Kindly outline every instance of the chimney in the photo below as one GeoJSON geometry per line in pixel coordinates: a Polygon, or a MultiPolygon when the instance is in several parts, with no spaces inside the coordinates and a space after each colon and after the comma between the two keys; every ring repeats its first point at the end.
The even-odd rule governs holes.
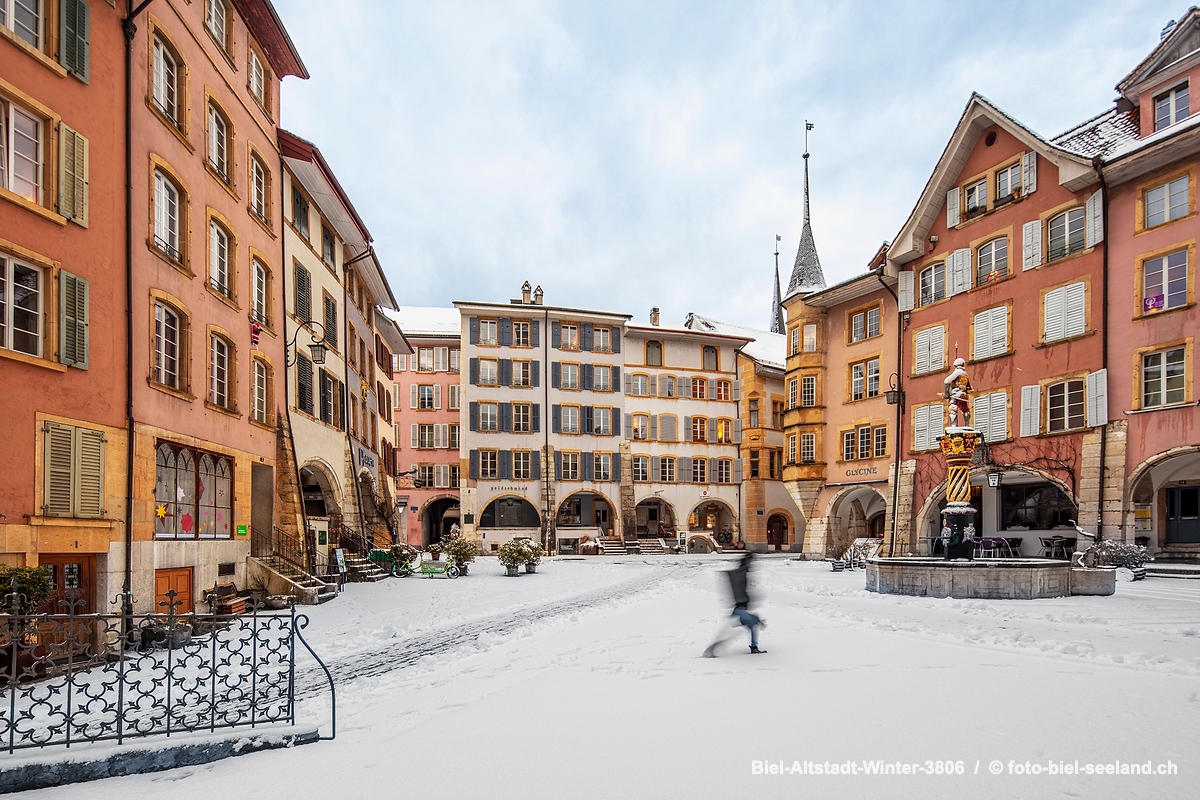
{"type": "Polygon", "coordinates": [[[521,287],[522,299],[522,303],[526,305],[531,304],[531,284],[526,280],[521,287]]]}
{"type": "Polygon", "coordinates": [[[535,288],[533,298],[533,304],[538,305],[543,305],[543,290],[540,285],[535,288]]]}
{"type": "Polygon", "coordinates": [[[1177,23],[1177,20],[1171,20],[1164,27],[1160,33],[1160,41],[1166,38],[1173,30],[1177,23]]]}
{"type": "Polygon", "coordinates": [[[653,307],[650,311],[649,319],[652,326],[659,326],[660,322],[660,309],[657,307],[653,307]]]}

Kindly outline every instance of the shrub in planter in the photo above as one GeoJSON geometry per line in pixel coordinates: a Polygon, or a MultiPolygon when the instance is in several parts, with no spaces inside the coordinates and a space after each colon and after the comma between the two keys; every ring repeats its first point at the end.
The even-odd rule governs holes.
{"type": "Polygon", "coordinates": [[[520,566],[528,560],[528,552],[525,544],[517,540],[512,540],[500,546],[497,552],[498,561],[505,567],[508,575],[515,576],[520,566]]]}
{"type": "Polygon", "coordinates": [[[439,543],[434,542],[427,549],[434,561],[439,560],[443,551],[443,546],[439,543]]]}
{"type": "Polygon", "coordinates": [[[539,542],[524,542],[527,555],[525,565],[527,573],[534,573],[538,564],[545,555],[545,550],[539,542]]]}
{"type": "Polygon", "coordinates": [[[1153,558],[1146,547],[1113,540],[1102,540],[1096,547],[1096,564],[1102,566],[1124,567],[1131,569],[1141,568],[1153,558]]]}
{"type": "Polygon", "coordinates": [[[36,609],[49,598],[51,588],[49,570],[44,567],[11,567],[0,565],[0,613],[11,614],[15,611],[25,614],[36,613],[36,609]],[[24,596],[18,599],[19,609],[14,609],[10,596],[14,591],[24,596]]]}
{"type": "Polygon", "coordinates": [[[453,561],[459,568],[461,572],[465,572],[469,563],[478,555],[478,548],[475,542],[458,536],[452,539],[444,544],[444,551],[449,559],[453,561]]]}
{"type": "Polygon", "coordinates": [[[393,575],[403,575],[410,574],[412,570],[412,565],[420,555],[420,551],[416,548],[407,544],[397,544],[392,546],[392,571],[393,575]]]}

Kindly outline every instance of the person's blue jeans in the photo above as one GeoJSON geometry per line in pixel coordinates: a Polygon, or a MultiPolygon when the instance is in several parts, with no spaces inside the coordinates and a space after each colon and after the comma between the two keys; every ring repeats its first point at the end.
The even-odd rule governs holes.
{"type": "Polygon", "coordinates": [[[759,618],[747,609],[743,608],[735,608],[731,615],[737,618],[741,624],[749,629],[751,638],[750,647],[757,648],[757,628],[760,623],[759,618]]]}

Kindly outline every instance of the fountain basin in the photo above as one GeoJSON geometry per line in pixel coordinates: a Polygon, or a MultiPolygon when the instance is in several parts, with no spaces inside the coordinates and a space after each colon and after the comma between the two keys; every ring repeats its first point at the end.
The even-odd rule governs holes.
{"type": "Polygon", "coordinates": [[[877,593],[968,599],[1028,599],[1061,597],[1073,594],[1110,595],[1115,592],[1115,569],[1073,569],[1068,561],[1047,559],[946,560],[934,557],[869,558],[866,571],[866,589],[877,593]]]}

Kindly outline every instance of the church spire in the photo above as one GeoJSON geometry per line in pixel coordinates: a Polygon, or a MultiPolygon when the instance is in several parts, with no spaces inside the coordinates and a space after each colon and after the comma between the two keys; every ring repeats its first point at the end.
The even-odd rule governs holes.
{"type": "Polygon", "coordinates": [[[776,234],[775,261],[775,267],[770,325],[769,329],[771,333],[784,334],[786,329],[781,298],[779,270],[779,244],[782,238],[776,234]]]}
{"type": "Polygon", "coordinates": [[[806,147],[803,155],[804,163],[804,197],[803,226],[796,258],[787,293],[788,297],[797,293],[806,293],[823,289],[826,285],[812,233],[810,213],[809,170],[809,154],[807,150],[807,132],[813,129],[813,124],[806,121],[805,126],[806,147]]]}

